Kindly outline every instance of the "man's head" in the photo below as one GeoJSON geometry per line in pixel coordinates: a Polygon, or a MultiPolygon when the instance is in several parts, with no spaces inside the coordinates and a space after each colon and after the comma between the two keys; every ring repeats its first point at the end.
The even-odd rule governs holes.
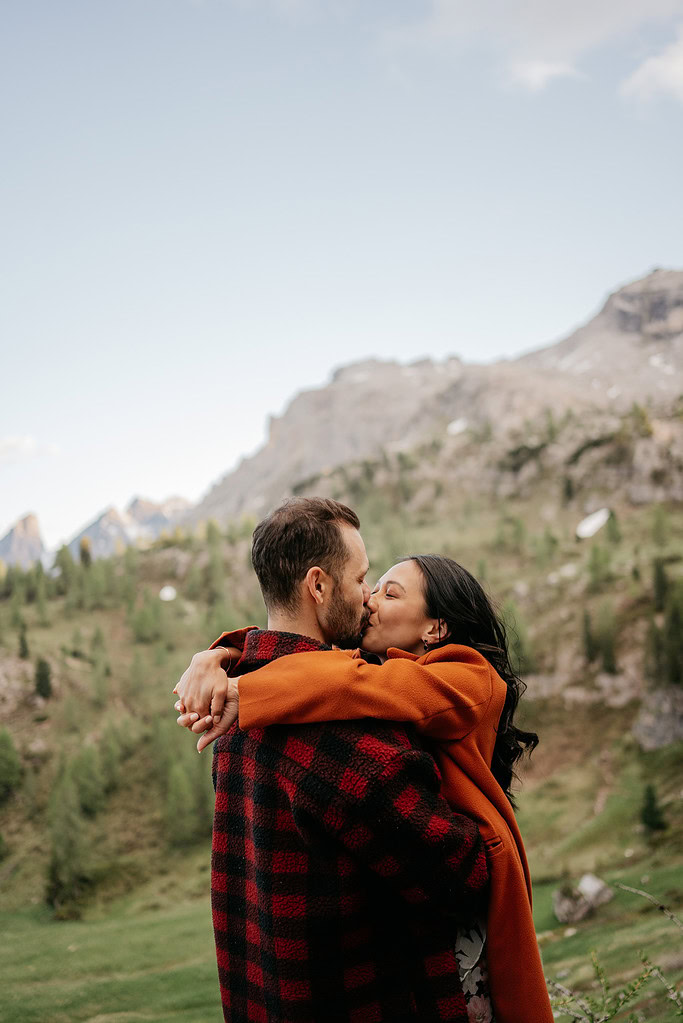
{"type": "Polygon", "coordinates": [[[369,588],[365,582],[368,560],[360,533],[358,516],[349,508],[335,501],[321,498],[294,498],[284,502],[255,528],[252,543],[252,561],[269,615],[312,623],[314,619],[320,633],[327,642],[343,646],[355,646],[367,616],[365,604],[369,596],[369,588]]]}

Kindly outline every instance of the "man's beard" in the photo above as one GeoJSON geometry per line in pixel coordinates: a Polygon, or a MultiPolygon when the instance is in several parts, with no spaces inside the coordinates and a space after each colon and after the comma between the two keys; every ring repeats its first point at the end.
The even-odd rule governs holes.
{"type": "Polygon", "coordinates": [[[333,644],[346,649],[351,649],[361,645],[362,634],[369,617],[369,613],[365,608],[359,620],[356,609],[345,601],[339,591],[339,586],[335,585],[324,626],[328,641],[333,644]]]}

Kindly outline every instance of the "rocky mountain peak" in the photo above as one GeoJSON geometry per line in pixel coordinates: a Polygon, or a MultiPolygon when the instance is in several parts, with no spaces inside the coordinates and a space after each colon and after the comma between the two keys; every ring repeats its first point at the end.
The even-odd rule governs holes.
{"type": "Polygon", "coordinates": [[[642,279],[627,284],[609,297],[602,311],[605,317],[615,328],[624,333],[640,335],[646,340],[666,340],[674,338],[683,332],[683,271],[657,269],[642,279]]]}
{"type": "Polygon", "coordinates": [[[14,525],[0,541],[0,559],[9,564],[17,564],[24,568],[28,568],[33,563],[42,559],[45,549],[40,532],[39,523],[36,514],[28,513],[14,524],[14,525]]]}

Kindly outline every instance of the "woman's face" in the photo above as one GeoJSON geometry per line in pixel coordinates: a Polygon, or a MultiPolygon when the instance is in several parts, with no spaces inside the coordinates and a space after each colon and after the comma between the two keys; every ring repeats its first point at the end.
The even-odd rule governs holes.
{"type": "Polygon", "coordinates": [[[375,587],[366,606],[371,615],[363,635],[362,647],[370,652],[384,655],[389,647],[394,647],[418,654],[423,654],[425,639],[430,645],[438,640],[438,621],[427,616],[423,588],[423,578],[421,570],[414,561],[410,560],[396,564],[384,574],[375,587]]]}

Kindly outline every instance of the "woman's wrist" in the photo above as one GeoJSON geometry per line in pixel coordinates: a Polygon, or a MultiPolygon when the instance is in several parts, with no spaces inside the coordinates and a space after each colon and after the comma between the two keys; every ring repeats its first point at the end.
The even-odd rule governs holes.
{"type": "Polygon", "coordinates": [[[230,675],[231,670],[235,667],[243,653],[238,648],[230,646],[231,647],[216,647],[214,649],[217,654],[217,660],[221,667],[225,670],[226,674],[230,675]]]}

